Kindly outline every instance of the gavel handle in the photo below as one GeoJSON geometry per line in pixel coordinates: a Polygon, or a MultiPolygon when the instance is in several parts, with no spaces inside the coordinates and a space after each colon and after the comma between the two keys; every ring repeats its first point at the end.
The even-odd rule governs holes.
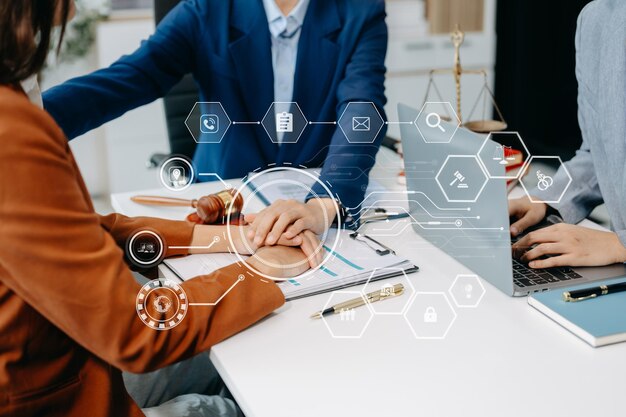
{"type": "Polygon", "coordinates": [[[139,204],[159,206],[165,206],[188,207],[197,207],[197,200],[193,200],[177,198],[168,197],[152,196],[140,196],[131,196],[131,201],[139,204]]]}

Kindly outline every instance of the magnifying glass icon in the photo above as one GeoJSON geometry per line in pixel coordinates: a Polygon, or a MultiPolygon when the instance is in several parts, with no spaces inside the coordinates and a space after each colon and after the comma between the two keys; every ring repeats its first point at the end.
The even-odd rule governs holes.
{"type": "Polygon", "coordinates": [[[441,117],[436,113],[432,112],[427,115],[426,119],[426,123],[428,127],[433,128],[437,128],[441,130],[444,134],[446,132],[444,128],[441,125],[441,117]],[[434,123],[432,123],[433,118],[434,119],[434,123]]]}

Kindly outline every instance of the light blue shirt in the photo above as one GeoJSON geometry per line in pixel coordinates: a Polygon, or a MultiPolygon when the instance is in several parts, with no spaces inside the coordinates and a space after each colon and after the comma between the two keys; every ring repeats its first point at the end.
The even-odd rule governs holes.
{"type": "MultiPolygon", "coordinates": [[[[271,38],[271,47],[274,78],[274,102],[290,102],[293,100],[294,81],[299,40],[302,26],[310,0],[300,0],[294,9],[290,12],[288,16],[284,16],[274,0],[263,0],[263,4],[268,21],[271,38]]],[[[282,134],[278,133],[278,138],[279,144],[282,140],[282,134]]]]}
{"type": "Polygon", "coordinates": [[[568,170],[561,168],[553,178],[556,185],[541,195],[545,201],[561,201],[553,205],[567,223],[577,223],[585,218],[598,205],[604,202],[610,216],[612,229],[616,232],[624,246],[626,246],[626,173],[624,166],[626,159],[626,99],[624,95],[626,88],[626,49],[623,44],[626,37],[626,3],[622,0],[599,0],[589,3],[579,15],[576,36],[576,74],[578,82],[578,119],[584,141],[574,157],[564,165],[568,170]],[[564,195],[560,195],[570,181],[571,175],[571,183],[564,195]]]}

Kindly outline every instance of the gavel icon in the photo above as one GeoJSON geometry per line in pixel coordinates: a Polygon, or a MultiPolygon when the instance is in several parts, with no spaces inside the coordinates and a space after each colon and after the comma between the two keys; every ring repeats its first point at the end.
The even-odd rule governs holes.
{"type": "MultiPolygon", "coordinates": [[[[196,199],[187,199],[153,196],[137,196],[131,197],[131,201],[139,204],[160,206],[183,207],[190,207],[196,209],[196,215],[203,224],[225,223],[228,216],[232,219],[237,219],[243,208],[244,200],[242,195],[236,193],[236,190],[230,189],[196,199]]],[[[189,219],[195,221],[194,217],[189,219]]]]}
{"type": "Polygon", "coordinates": [[[458,181],[463,182],[465,181],[465,177],[457,170],[453,175],[454,176],[454,180],[448,185],[452,186],[458,181]]]}

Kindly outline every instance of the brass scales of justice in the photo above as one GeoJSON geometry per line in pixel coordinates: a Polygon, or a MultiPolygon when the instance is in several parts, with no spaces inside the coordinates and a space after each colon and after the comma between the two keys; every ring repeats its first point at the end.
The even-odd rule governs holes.
{"type": "MultiPolygon", "coordinates": [[[[460,60],[460,48],[464,41],[465,35],[457,25],[455,29],[451,34],[451,40],[454,47],[454,66],[450,69],[432,69],[429,73],[429,82],[424,100],[424,104],[429,101],[430,92],[432,87],[440,102],[444,102],[441,94],[434,80],[434,74],[452,73],[454,77],[456,90],[456,109],[459,122],[465,127],[470,130],[477,133],[487,133],[506,130],[507,124],[496,102],[493,94],[488,85],[487,74],[486,69],[472,70],[463,69],[460,60]],[[482,89],[468,116],[468,121],[464,123],[462,118],[461,101],[461,76],[470,74],[477,75],[482,75],[484,82],[482,89]],[[487,119],[486,115],[488,102],[490,102],[496,112],[499,119],[495,120],[487,119]],[[477,120],[471,120],[473,115],[482,100],[482,118],[477,120]]],[[[442,119],[453,120],[452,115],[442,115],[442,119]]]]}

